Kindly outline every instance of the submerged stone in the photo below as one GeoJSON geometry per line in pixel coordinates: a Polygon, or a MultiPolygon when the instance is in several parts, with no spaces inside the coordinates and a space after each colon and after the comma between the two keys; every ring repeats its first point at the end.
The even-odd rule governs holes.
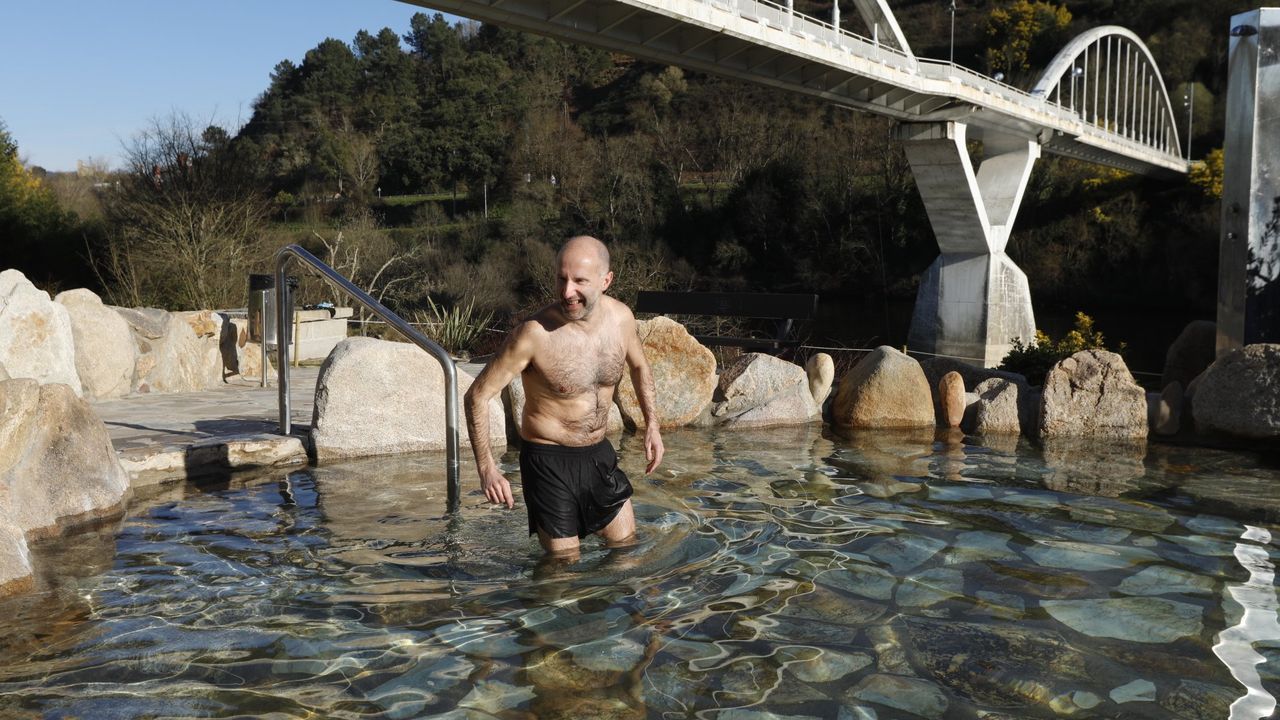
{"type": "Polygon", "coordinates": [[[1164,566],[1148,566],[1121,582],[1118,588],[1119,592],[1129,595],[1151,596],[1177,593],[1186,594],[1208,594],[1213,592],[1216,582],[1211,578],[1175,568],[1164,566]]]}
{"type": "Polygon", "coordinates": [[[823,683],[839,680],[870,665],[874,660],[864,653],[848,653],[826,647],[813,649],[818,651],[812,659],[791,663],[787,667],[798,679],[813,683],[823,683]]]}
{"type": "Polygon", "coordinates": [[[947,545],[946,541],[924,536],[894,536],[878,543],[867,552],[868,556],[886,564],[896,573],[902,574],[922,564],[931,558],[947,545]]]}
{"type": "Polygon", "coordinates": [[[488,713],[495,714],[513,709],[531,700],[535,694],[535,690],[531,687],[518,687],[496,680],[481,680],[459,703],[459,707],[475,709],[488,713]]]}
{"type": "Polygon", "coordinates": [[[953,597],[963,597],[964,576],[957,568],[935,568],[905,579],[899,587],[895,598],[899,605],[910,607],[929,607],[953,597]]]}
{"type": "Polygon", "coordinates": [[[898,581],[896,577],[883,569],[870,565],[855,565],[823,573],[815,579],[815,584],[837,588],[859,596],[876,600],[887,601],[892,597],[894,588],[898,581]]]}
{"type": "Polygon", "coordinates": [[[1141,643],[1168,643],[1183,637],[1199,635],[1203,627],[1201,608],[1195,605],[1161,598],[1132,597],[1126,598],[1057,601],[1043,600],[1040,604],[1054,619],[1083,634],[1093,637],[1105,637],[1141,643]]]}
{"type": "Polygon", "coordinates": [[[618,637],[598,640],[574,647],[569,649],[575,664],[593,671],[604,672],[612,671],[621,672],[629,671],[639,664],[645,655],[645,646],[629,638],[618,637]]]}
{"type": "Polygon", "coordinates": [[[958,534],[947,553],[944,562],[949,565],[996,560],[1008,560],[1017,558],[1017,554],[1007,545],[1013,536],[1003,533],[995,533],[984,531],[971,531],[958,534]]]}
{"type": "Polygon", "coordinates": [[[1156,698],[1156,686],[1150,681],[1139,679],[1113,689],[1110,694],[1111,700],[1116,703],[1141,702],[1153,702],[1156,698]]]}
{"type": "Polygon", "coordinates": [[[884,674],[873,674],[863,679],[858,685],[846,692],[845,698],[886,706],[924,718],[941,718],[949,706],[949,699],[936,685],[920,679],[884,674]]]}
{"type": "Polygon", "coordinates": [[[1104,545],[1081,542],[1049,541],[1043,541],[1027,549],[1024,554],[1038,565],[1084,572],[1126,568],[1140,563],[1156,561],[1160,558],[1153,552],[1147,549],[1113,545],[1104,545]]]}
{"type": "Polygon", "coordinates": [[[1190,680],[1181,680],[1175,689],[1159,697],[1159,705],[1180,718],[1191,720],[1218,720],[1231,717],[1230,706],[1241,695],[1239,691],[1208,683],[1190,680]]]}

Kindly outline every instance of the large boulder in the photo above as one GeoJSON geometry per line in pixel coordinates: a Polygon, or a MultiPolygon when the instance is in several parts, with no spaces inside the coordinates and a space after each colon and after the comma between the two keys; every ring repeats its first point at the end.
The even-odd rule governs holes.
{"type": "MultiPolygon", "coordinates": [[[[517,375],[511,382],[505,392],[504,403],[508,408],[512,428],[518,438],[521,431],[523,422],[523,413],[526,401],[523,385],[523,375],[517,375]]],[[[608,418],[606,424],[606,433],[612,434],[624,430],[625,426],[619,409],[616,404],[610,405],[608,418]]]]}
{"type": "Polygon", "coordinates": [[[894,348],[881,346],[869,353],[842,377],[832,408],[833,423],[843,429],[932,427],[936,423],[932,393],[925,375],[917,361],[894,348]]]}
{"type": "Polygon", "coordinates": [[[1184,389],[1215,360],[1216,346],[1216,324],[1211,321],[1200,320],[1188,323],[1167,350],[1161,381],[1162,388],[1179,381],[1184,389]]]}
{"type": "MultiPolygon", "coordinates": [[[[444,373],[436,359],[415,345],[353,336],[341,341],[324,361],[317,382],[311,437],[317,460],[442,450],[446,447],[445,399],[444,373]]],[[[505,445],[505,422],[501,401],[495,397],[489,404],[489,437],[493,450],[500,455],[505,445]]],[[[462,397],[473,381],[470,375],[458,369],[458,427],[460,446],[469,447],[462,397]]]]}
{"type": "Polygon", "coordinates": [[[0,364],[11,378],[30,378],[42,383],[62,383],[71,387],[76,394],[80,394],[82,385],[76,366],[74,336],[69,315],[65,307],[52,301],[47,293],[36,288],[21,272],[12,269],[0,272],[0,364]]]}
{"type": "Polygon", "coordinates": [[[203,311],[172,313],[153,308],[135,309],[113,308],[131,327],[138,354],[134,378],[134,391],[142,393],[155,392],[188,392],[204,390],[222,382],[221,319],[215,312],[203,311]]]}
{"type": "Polygon", "coordinates": [[[761,427],[807,423],[818,418],[819,406],[814,400],[808,373],[798,365],[767,354],[748,353],[739,357],[721,372],[711,414],[718,422],[735,427],[761,427]]]}
{"type": "Polygon", "coordinates": [[[1109,351],[1093,349],[1079,352],[1057,363],[1047,374],[1041,399],[1040,430],[1042,437],[1091,437],[1103,439],[1146,439],[1148,432],[1147,402],[1145,392],[1134,380],[1120,356],[1109,351]]]}
{"type": "Polygon", "coordinates": [[[112,446],[106,427],[85,401],[76,396],[72,388],[62,383],[41,384],[26,378],[0,382],[0,591],[20,587],[30,570],[25,540],[56,534],[62,527],[96,519],[118,511],[130,484],[112,446]]]}
{"type": "Polygon", "coordinates": [[[103,304],[96,294],[86,289],[77,289],[59,293],[54,300],[68,310],[74,340],[76,366],[85,396],[91,399],[122,398],[132,391],[137,352],[128,324],[119,314],[103,304]]]}
{"type": "MultiPolygon", "coordinates": [[[[646,321],[637,321],[638,333],[655,381],[657,408],[663,429],[688,425],[697,419],[710,402],[716,386],[716,363],[712,352],[692,337],[682,325],[668,318],[660,316],[646,321]]],[[[624,420],[631,427],[642,428],[645,422],[628,372],[618,387],[617,402],[624,420]]]]}
{"type": "Polygon", "coordinates": [[[1214,362],[1198,380],[1191,410],[1198,430],[1250,439],[1267,439],[1280,438],[1280,344],[1255,344],[1230,351],[1214,362]]]}

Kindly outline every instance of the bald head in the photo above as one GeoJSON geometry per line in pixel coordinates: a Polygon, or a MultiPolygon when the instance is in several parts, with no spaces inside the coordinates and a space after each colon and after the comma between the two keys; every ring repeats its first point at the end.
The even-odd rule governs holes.
{"type": "Polygon", "coordinates": [[[580,235],[569,238],[562,246],[557,256],[557,266],[561,265],[566,258],[571,257],[577,258],[582,253],[591,253],[596,256],[597,268],[601,274],[609,272],[610,266],[610,255],[607,247],[600,241],[592,236],[580,235]]]}
{"type": "Polygon", "coordinates": [[[569,321],[588,320],[604,292],[612,285],[613,275],[609,270],[609,254],[607,248],[597,239],[587,236],[576,236],[566,241],[558,253],[556,283],[561,311],[569,321]]]}

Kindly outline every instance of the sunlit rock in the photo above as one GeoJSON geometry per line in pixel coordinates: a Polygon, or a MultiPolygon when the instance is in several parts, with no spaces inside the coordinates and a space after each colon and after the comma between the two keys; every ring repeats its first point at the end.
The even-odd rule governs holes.
{"type": "Polygon", "coordinates": [[[765,427],[806,423],[817,419],[819,407],[814,401],[808,378],[803,368],[774,356],[757,353],[748,353],[739,357],[721,372],[711,413],[719,422],[732,427],[765,427]]]}
{"type": "Polygon", "coordinates": [[[821,407],[829,395],[834,379],[835,368],[833,358],[827,353],[819,352],[810,357],[804,366],[808,378],[809,388],[815,405],[821,407]]]}
{"type": "MultiPolygon", "coordinates": [[[[411,452],[443,450],[446,446],[445,397],[444,373],[437,360],[414,345],[353,336],[338,343],[322,366],[318,377],[311,435],[318,460],[411,452]]],[[[492,448],[500,454],[506,443],[504,415],[500,399],[492,398],[488,407],[488,432],[492,448]]],[[[463,408],[463,396],[474,380],[466,373],[458,369],[458,429],[460,447],[469,447],[463,408]]]]}
{"type": "Polygon", "coordinates": [[[8,514],[9,503],[7,488],[0,487],[0,597],[27,590],[32,584],[32,569],[30,554],[24,533],[12,524],[8,514]]]}
{"type": "MultiPolygon", "coordinates": [[[[681,427],[692,423],[710,403],[716,384],[716,362],[712,352],[693,338],[682,325],[668,318],[660,316],[650,320],[637,322],[637,330],[655,381],[657,409],[663,428],[681,427]]],[[[617,390],[617,402],[625,422],[631,427],[644,427],[645,423],[629,373],[624,373],[623,379],[617,390]]]]}
{"type": "Polygon", "coordinates": [[[1174,382],[1179,382],[1184,388],[1214,362],[1216,349],[1216,325],[1213,321],[1197,320],[1186,325],[1167,350],[1161,380],[1160,387],[1165,387],[1174,382]]]}
{"type": "Polygon", "coordinates": [[[1203,610],[1196,605],[1163,598],[1147,597],[1072,600],[1043,600],[1039,603],[1051,617],[1078,632],[1091,637],[1104,637],[1142,643],[1169,643],[1184,637],[1199,635],[1203,628],[1203,610]]]}
{"type": "Polygon", "coordinates": [[[1001,378],[988,378],[973,388],[977,398],[969,408],[964,421],[964,426],[967,431],[977,435],[1016,435],[1020,433],[1031,435],[1024,426],[1024,416],[1029,415],[1023,410],[1027,404],[1025,394],[1026,386],[1001,378]]]}
{"type": "Polygon", "coordinates": [[[212,320],[216,315],[207,312],[171,313],[155,308],[132,309],[113,308],[131,327],[138,352],[133,383],[135,392],[189,392],[203,390],[221,383],[223,363],[220,345],[220,324],[212,320]]]}
{"type": "Polygon", "coordinates": [[[1258,439],[1280,438],[1280,344],[1255,344],[1231,351],[1216,360],[1198,380],[1192,410],[1198,430],[1243,438],[1258,439]]]}
{"type": "Polygon", "coordinates": [[[1040,408],[1040,433],[1044,438],[1071,436],[1112,439],[1145,439],[1148,432],[1146,393],[1136,383],[1120,355],[1102,350],[1085,350],[1057,363],[1046,376],[1040,408]]]}
{"type": "Polygon", "coordinates": [[[0,382],[0,586],[19,582],[30,569],[24,538],[54,535],[64,526],[93,520],[117,512],[128,489],[128,479],[114,452],[105,426],[85,401],[77,397],[69,386],[59,383],[41,385],[32,379],[14,379],[0,382]]]}
{"type": "Polygon", "coordinates": [[[936,423],[932,395],[928,381],[916,360],[888,346],[881,346],[869,353],[842,378],[832,409],[832,421],[841,429],[933,427],[936,423]]]}
{"type": "Polygon", "coordinates": [[[85,396],[91,399],[118,398],[131,392],[137,353],[136,346],[132,340],[128,323],[117,313],[103,304],[97,295],[85,288],[59,293],[54,300],[67,309],[74,338],[76,366],[85,396]]]}
{"type": "Polygon", "coordinates": [[[958,372],[950,371],[944,375],[937,383],[937,402],[939,423],[944,427],[953,428],[958,428],[962,422],[966,406],[965,395],[965,385],[962,377],[958,372]]]}
{"type": "Polygon", "coordinates": [[[52,301],[47,292],[37,289],[20,271],[11,269],[0,272],[0,364],[11,378],[31,378],[42,384],[57,383],[68,385],[78,396],[81,392],[82,383],[77,370],[73,332],[70,317],[65,307],[52,301]]]}

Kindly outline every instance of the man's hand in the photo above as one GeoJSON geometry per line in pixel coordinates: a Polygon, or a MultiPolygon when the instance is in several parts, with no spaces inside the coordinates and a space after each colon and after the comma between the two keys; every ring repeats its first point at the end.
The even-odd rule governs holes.
{"type": "Polygon", "coordinates": [[[646,427],[645,440],[645,454],[647,462],[646,474],[651,473],[660,463],[664,454],[664,447],[659,428],[655,425],[649,425],[646,427]]]}
{"type": "Polygon", "coordinates": [[[481,486],[488,500],[495,504],[504,504],[509,508],[514,508],[514,501],[509,481],[495,467],[485,471],[481,471],[481,486]]]}

